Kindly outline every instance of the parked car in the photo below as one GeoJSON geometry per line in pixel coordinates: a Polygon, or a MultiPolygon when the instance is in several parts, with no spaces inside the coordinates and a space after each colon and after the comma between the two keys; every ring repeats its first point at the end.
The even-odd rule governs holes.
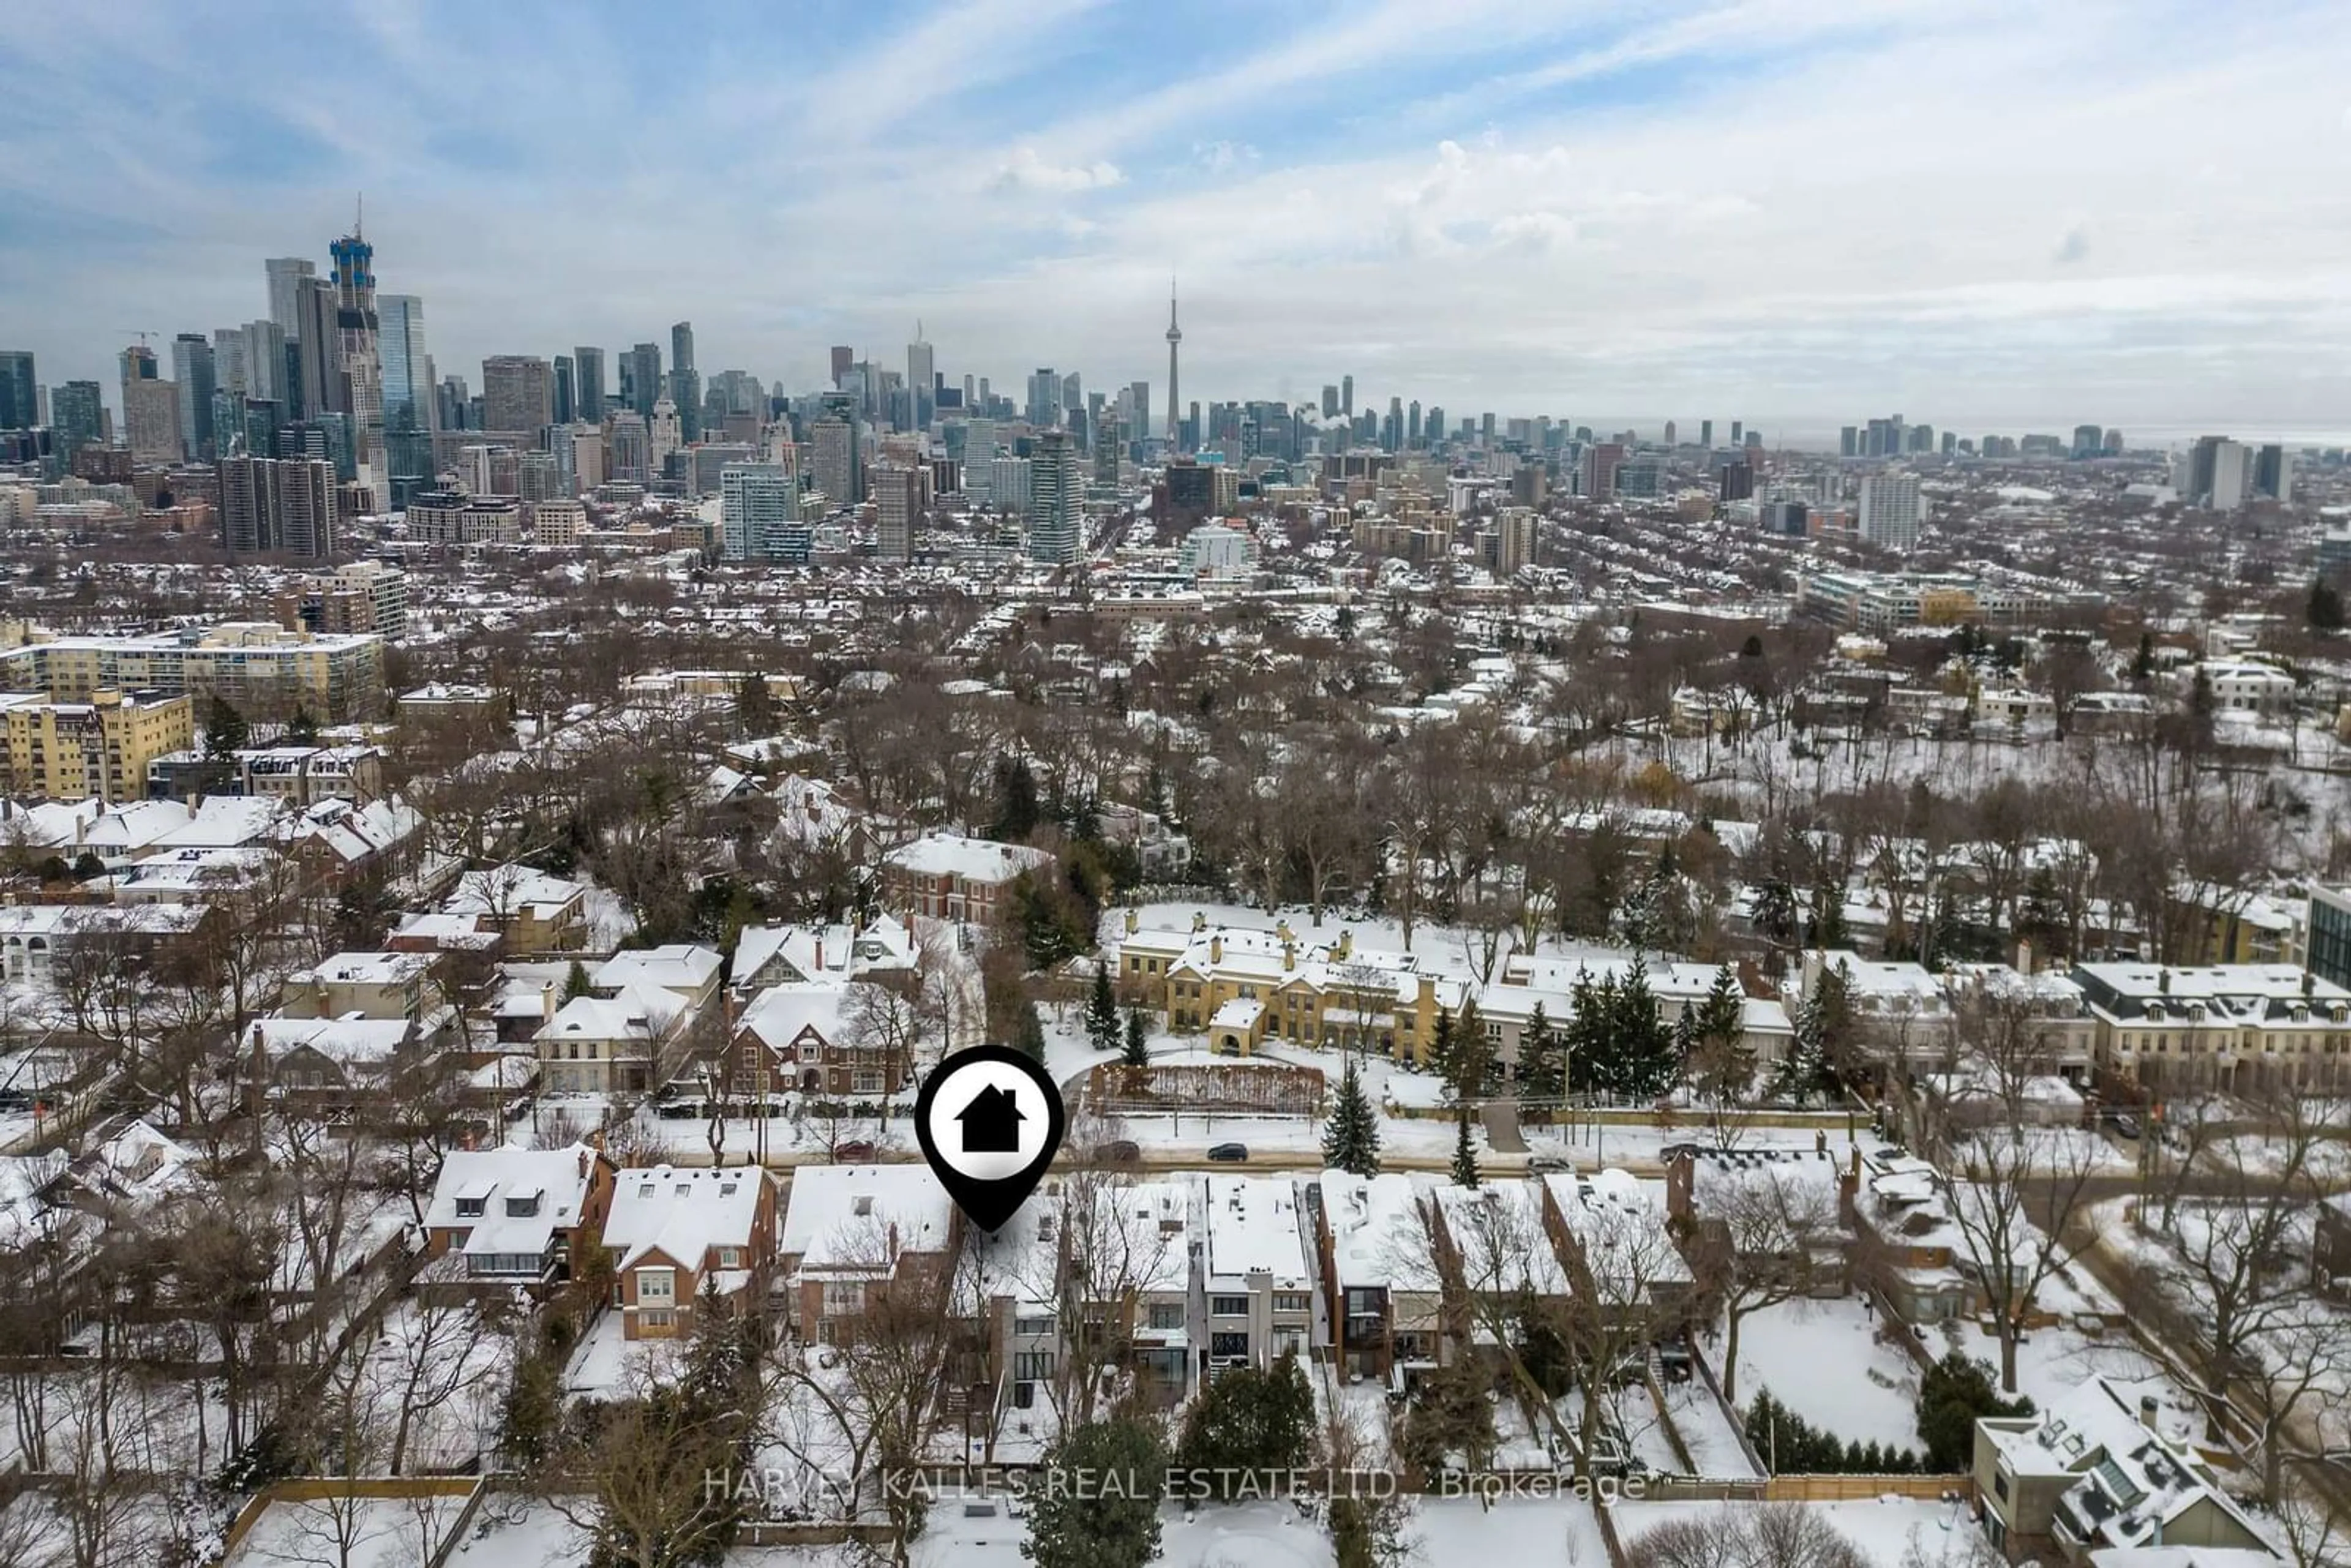
{"type": "Polygon", "coordinates": [[[1694,1158],[1701,1153],[1701,1145],[1694,1142],[1679,1142],[1662,1145],[1659,1151],[1659,1163],[1669,1165],[1687,1155],[1694,1158]]]}
{"type": "Polygon", "coordinates": [[[832,1162],[836,1164],[860,1164],[872,1163],[876,1157],[878,1152],[874,1144],[864,1140],[850,1140],[835,1145],[832,1151],[832,1162]]]}
{"type": "Polygon", "coordinates": [[[1249,1156],[1246,1145],[1237,1143],[1224,1143],[1213,1146],[1207,1151],[1207,1157],[1210,1162],[1224,1163],[1236,1163],[1246,1162],[1249,1156]]]}
{"type": "Polygon", "coordinates": [[[2110,1118],[2109,1124],[2113,1132],[2122,1139],[2137,1141],[2141,1135],[2142,1130],[2141,1124],[2136,1116],[2126,1113],[2115,1113],[2110,1118]]]}
{"type": "Polygon", "coordinates": [[[1537,1153],[1531,1155],[1528,1164],[1529,1173],[1537,1175],[1550,1173],[1572,1173],[1575,1168],[1573,1160],[1562,1155],[1545,1153],[1537,1153]]]}
{"type": "Polygon", "coordinates": [[[1106,1142],[1097,1148],[1096,1156],[1100,1163],[1107,1166],[1126,1166],[1139,1165],[1141,1161],[1141,1151],[1138,1144],[1133,1140],[1120,1139],[1106,1142]]]}

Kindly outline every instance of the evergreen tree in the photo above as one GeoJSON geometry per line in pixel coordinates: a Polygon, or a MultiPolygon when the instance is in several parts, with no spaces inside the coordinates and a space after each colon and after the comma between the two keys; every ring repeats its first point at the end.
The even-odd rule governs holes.
{"type": "Polygon", "coordinates": [[[1783,877],[1772,876],[1765,879],[1757,890],[1751,917],[1756,930],[1776,949],[1789,948],[1794,945],[1798,928],[1798,913],[1793,889],[1783,877]]]}
{"type": "Polygon", "coordinates": [[[1613,1013],[1615,985],[1613,976],[1594,981],[1587,969],[1580,967],[1571,991],[1572,1015],[1564,1032],[1570,1087],[1578,1092],[1604,1091],[1613,1071],[1613,1013]]]}
{"type": "Polygon", "coordinates": [[[1166,1485],[1167,1453],[1155,1425],[1131,1416],[1078,1426],[1059,1437],[1043,1455],[1043,1482],[1030,1493],[1029,1537],[1021,1545],[1022,1555],[1040,1568],[1143,1568],[1159,1554],[1160,1500],[1166,1485]]]}
{"type": "Polygon", "coordinates": [[[592,992],[592,984],[590,977],[583,963],[578,959],[573,959],[569,968],[562,996],[565,1002],[590,996],[592,992]]]}
{"type": "Polygon", "coordinates": [[[1846,948],[1852,945],[1844,913],[1843,884],[1823,882],[1813,889],[1810,945],[1816,948],[1846,948]]]}
{"type": "Polygon", "coordinates": [[[286,724],[283,738],[286,744],[295,746],[312,746],[318,743],[319,726],[305,706],[298,704],[286,724]]]}
{"type": "Polygon", "coordinates": [[[1553,1030],[1541,1002],[1535,1003],[1520,1040],[1518,1071],[1520,1096],[1531,1099],[1555,1099],[1565,1093],[1565,1061],[1561,1036],[1553,1030]]]}
{"type": "Polygon", "coordinates": [[[1046,1035],[1040,1014],[1034,1001],[1024,1002],[1017,1019],[1013,1048],[1042,1065],[1047,1060],[1046,1035]]]}
{"type": "Polygon", "coordinates": [[[1379,1164],[1380,1133],[1376,1113],[1363,1085],[1355,1060],[1349,1057],[1337,1099],[1327,1124],[1322,1146],[1327,1166],[1366,1177],[1377,1173],[1379,1164]]]}
{"type": "Polygon", "coordinates": [[[1747,1092],[1753,1075],[1753,1051],[1746,1045],[1743,1026],[1745,994],[1731,966],[1726,963],[1719,967],[1707,997],[1687,1017],[1691,1017],[1696,1077],[1702,1092],[1715,1101],[1734,1100],[1747,1092]]]}
{"type": "Polygon", "coordinates": [[[1636,952],[1624,979],[1614,987],[1610,1007],[1608,1081],[1600,1086],[1626,1100],[1646,1100],[1666,1092],[1678,1078],[1679,1067],[1670,1029],[1659,1019],[1644,957],[1636,952]]]}
{"type": "Polygon", "coordinates": [[[1127,1066],[1138,1068],[1147,1067],[1149,1063],[1147,1046],[1147,1023],[1143,1010],[1137,1007],[1127,1013],[1123,1060],[1127,1066]]]}
{"type": "Polygon", "coordinates": [[[1456,1050],[1454,1024],[1449,1009],[1440,1006],[1428,1042],[1423,1065],[1450,1086],[1453,1081],[1456,1050]]]}
{"type": "Polygon", "coordinates": [[[1464,1103],[1457,1110],[1457,1140],[1450,1173],[1455,1183],[1465,1187],[1475,1188],[1480,1186],[1480,1174],[1472,1140],[1470,1119],[1468,1105],[1464,1103]]]}
{"type": "Polygon", "coordinates": [[[2345,618],[2343,601],[2337,590],[2322,577],[2314,581],[2307,604],[2307,620],[2313,629],[2323,632],[2335,632],[2343,629],[2345,618]]]}
{"type": "Polygon", "coordinates": [[[1097,962],[1086,1019],[1086,1024],[1090,1043],[1096,1051],[1107,1054],[1119,1051],[1122,1041],[1121,1021],[1112,987],[1108,961],[1097,962]]]}
{"type": "Polygon", "coordinates": [[[204,753],[208,758],[217,761],[225,759],[246,745],[249,737],[249,727],[238,710],[221,696],[214,695],[204,705],[203,727],[204,753]]]}
{"type": "Polygon", "coordinates": [[[999,757],[995,768],[997,810],[989,833],[996,839],[1015,842],[1025,841],[1040,820],[1036,782],[1028,760],[1022,756],[999,757]]]}
{"type": "Polygon", "coordinates": [[[2153,644],[2151,632],[2142,631],[2137,653],[2132,663],[2131,674],[2135,681],[2144,683],[2151,677],[2153,671],[2153,644]]]}
{"type": "Polygon", "coordinates": [[[1922,1375],[1917,1403],[1917,1429],[1925,1448],[1923,1462],[1934,1473],[1956,1473],[1970,1467],[1976,1421],[1980,1418],[2030,1415],[2035,1407],[2030,1397],[2002,1398],[1996,1372],[1987,1361],[1970,1357],[1955,1348],[1922,1375]]]}
{"type": "Polygon", "coordinates": [[[1191,1401],[1174,1457],[1177,1469],[1214,1476],[1217,1493],[1225,1499],[1250,1490],[1250,1481],[1303,1468],[1310,1455],[1314,1433],[1315,1411],[1312,1389],[1294,1352],[1267,1369],[1243,1367],[1218,1375],[1191,1401]]]}
{"type": "Polygon", "coordinates": [[[735,718],[737,729],[746,738],[758,739],[773,736],[779,727],[778,709],[764,674],[746,674],[737,683],[735,696],[735,718]]]}

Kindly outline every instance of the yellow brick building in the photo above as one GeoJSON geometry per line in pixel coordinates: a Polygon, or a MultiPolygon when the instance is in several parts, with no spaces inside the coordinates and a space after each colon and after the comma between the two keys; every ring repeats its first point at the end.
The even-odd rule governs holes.
{"type": "Polygon", "coordinates": [[[0,719],[5,727],[8,793],[18,797],[40,796],[61,800],[81,800],[94,796],[114,803],[145,798],[147,766],[158,757],[191,747],[194,739],[193,705],[188,696],[101,689],[83,702],[61,702],[36,696],[0,699],[0,719]]]}
{"type": "Polygon", "coordinates": [[[21,622],[0,622],[0,690],[39,691],[62,701],[85,701],[98,692],[147,689],[203,698],[217,695],[254,717],[285,717],[299,708],[323,723],[345,723],[375,716],[383,703],[382,638],[373,633],[333,634],[290,631],[269,622],[225,622],[207,628],[132,636],[62,636],[21,622]]]}

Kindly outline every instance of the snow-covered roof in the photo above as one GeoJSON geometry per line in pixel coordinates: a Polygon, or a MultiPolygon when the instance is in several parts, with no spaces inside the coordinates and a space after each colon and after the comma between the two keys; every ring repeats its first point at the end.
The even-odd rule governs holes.
{"type": "Polygon", "coordinates": [[[1052,858],[1047,852],[1030,847],[952,834],[933,833],[891,851],[883,858],[887,867],[918,876],[951,876],[963,881],[984,883],[1008,882],[1023,871],[1046,863],[1052,858]]]}
{"type": "Polygon", "coordinates": [[[581,996],[569,998],[537,1033],[539,1041],[576,1040],[605,1041],[651,1040],[665,1032],[684,1010],[685,1004],[671,992],[633,985],[622,988],[615,997],[581,996]]]}
{"type": "Polygon", "coordinates": [[[1325,1172],[1319,1177],[1324,1221],[1330,1231],[1340,1288],[1388,1288],[1405,1291],[1434,1291],[1439,1282],[1427,1264],[1428,1249],[1414,1232],[1421,1223],[1415,1203],[1426,1186],[1404,1174],[1389,1173],[1365,1177],[1341,1172],[1325,1172]]]}
{"type": "Polygon", "coordinates": [[[1213,1289],[1218,1281],[1237,1289],[1252,1274],[1270,1275],[1272,1290],[1304,1290],[1310,1284],[1311,1271],[1300,1220],[1297,1188],[1292,1178],[1212,1175],[1206,1177],[1205,1228],[1207,1240],[1204,1265],[1213,1289]]]}
{"type": "Polygon", "coordinates": [[[344,1065],[381,1065],[401,1050],[413,1037],[414,1026],[406,1019],[381,1019],[357,1016],[335,1019],[270,1017],[253,1020],[251,1040],[273,1059],[297,1048],[307,1048],[344,1065]]]}
{"type": "Polygon", "coordinates": [[[430,955],[392,951],[348,951],[338,953],[311,968],[290,973],[286,980],[288,987],[335,984],[388,987],[402,986],[423,978],[432,966],[430,955]]]}
{"type": "Polygon", "coordinates": [[[540,1151],[510,1145],[495,1149],[454,1151],[446,1155],[423,1224],[430,1229],[470,1229],[462,1251],[469,1255],[544,1255],[556,1232],[578,1225],[590,1188],[597,1154],[583,1143],[562,1148],[540,1151]],[[480,1213],[460,1213],[461,1208],[479,1207],[480,1213]],[[513,1213],[515,1207],[529,1207],[533,1212],[513,1213]]]}
{"type": "Polygon", "coordinates": [[[795,1170],[779,1240],[780,1254],[799,1260],[799,1271],[869,1274],[888,1273],[900,1251],[943,1252],[952,1235],[953,1205],[934,1174],[923,1165],[896,1164],[882,1166],[810,1166],[795,1170]]]}
{"type": "Polygon", "coordinates": [[[591,984],[600,990],[617,990],[632,986],[666,990],[686,997],[699,992],[715,979],[722,964],[721,955],[710,948],[692,944],[671,944],[656,947],[616,953],[591,971],[591,984]]]}
{"type": "Polygon", "coordinates": [[[623,1169],[617,1174],[611,1209],[603,1231],[604,1244],[620,1255],[615,1267],[626,1270],[653,1252],[690,1269],[700,1269],[713,1248],[749,1248],[761,1196],[769,1179],[758,1166],[661,1167],[623,1169]]]}

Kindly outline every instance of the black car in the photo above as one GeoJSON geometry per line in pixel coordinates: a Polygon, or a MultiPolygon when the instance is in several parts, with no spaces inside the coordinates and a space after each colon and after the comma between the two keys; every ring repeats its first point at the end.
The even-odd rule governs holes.
{"type": "Polygon", "coordinates": [[[1207,1160],[1217,1163],[1239,1163],[1248,1161],[1249,1152],[1246,1145],[1237,1143],[1226,1143],[1212,1146],[1207,1153],[1207,1160]]]}

